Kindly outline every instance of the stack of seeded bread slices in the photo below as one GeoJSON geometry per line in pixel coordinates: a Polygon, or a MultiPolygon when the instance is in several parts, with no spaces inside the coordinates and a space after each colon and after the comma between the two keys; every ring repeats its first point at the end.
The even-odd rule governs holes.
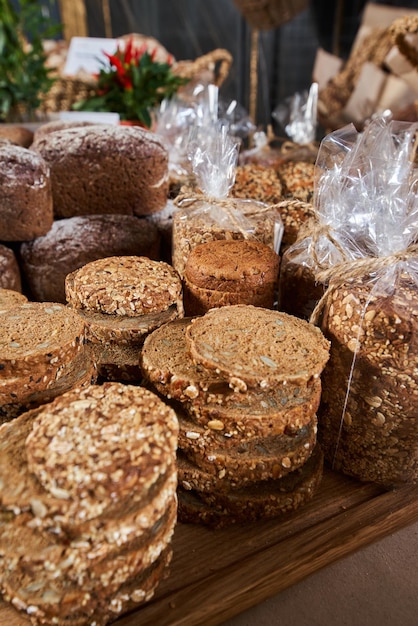
{"type": "Polygon", "coordinates": [[[280,312],[249,305],[232,305],[211,310],[201,317],[185,318],[168,323],[151,333],[144,342],[141,358],[144,380],[176,407],[180,425],[178,458],[179,494],[179,520],[187,522],[202,522],[215,527],[245,521],[271,517],[294,510],[312,497],[322,477],[323,459],[317,443],[317,423],[316,414],[321,394],[320,376],[329,356],[329,343],[318,329],[307,322],[280,312]]]}
{"type": "Polygon", "coordinates": [[[149,599],[167,570],[172,554],[171,540],[177,517],[177,484],[176,455],[178,424],[175,412],[154,394],[139,386],[107,381],[102,385],[69,391],[47,405],[28,411],[0,427],[0,588],[5,599],[27,614],[34,625],[48,624],[79,626],[105,624],[149,599]]]}
{"type": "Polygon", "coordinates": [[[175,270],[166,262],[153,260],[142,256],[116,256],[93,261],[70,273],[66,278],[65,287],[68,306],[80,315],[88,327],[88,342],[93,348],[101,379],[131,382],[139,382],[141,378],[141,369],[139,363],[140,349],[147,334],[161,325],[184,315],[181,279],[175,270]]]}
{"type": "Polygon", "coordinates": [[[44,404],[64,392],[74,387],[88,385],[97,380],[97,369],[92,351],[86,342],[86,323],[75,313],[60,303],[47,303],[27,302],[25,297],[15,292],[4,290],[0,293],[0,422],[7,421],[15,417],[25,410],[44,404]]]}

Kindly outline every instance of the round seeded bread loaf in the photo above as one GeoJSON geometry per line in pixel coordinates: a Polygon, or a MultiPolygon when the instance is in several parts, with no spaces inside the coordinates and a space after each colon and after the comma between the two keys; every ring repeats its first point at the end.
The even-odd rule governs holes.
{"type": "Polygon", "coordinates": [[[185,309],[187,315],[199,315],[216,306],[224,306],[230,304],[252,304],[269,308],[273,307],[278,278],[280,258],[268,245],[259,242],[243,240],[216,240],[211,242],[203,243],[191,250],[186,263],[183,280],[185,309]]]}
{"type": "Polygon", "coordinates": [[[158,136],[149,131],[136,127],[104,125],[88,125],[84,127],[73,127],[46,134],[32,144],[32,149],[38,152],[50,166],[55,216],[60,218],[91,214],[107,214],[111,213],[144,216],[160,210],[165,206],[168,195],[168,154],[158,136]]]}
{"type": "Polygon", "coordinates": [[[53,219],[53,209],[50,170],[45,160],[34,151],[15,145],[0,144],[0,186],[1,190],[0,203],[0,240],[7,242],[18,241],[27,241],[46,234],[52,225],[53,219]]]}
{"type": "Polygon", "coordinates": [[[235,388],[245,390],[249,387],[267,388],[280,383],[305,383],[319,377],[329,357],[329,343],[318,328],[305,321],[281,312],[247,305],[237,305],[213,309],[201,317],[193,319],[186,332],[186,340],[191,356],[196,363],[220,373],[235,388]]]}
{"type": "Polygon", "coordinates": [[[225,447],[225,443],[220,436],[217,442],[212,437],[209,441],[205,435],[207,431],[190,420],[186,420],[181,416],[180,420],[179,447],[192,462],[207,472],[220,478],[225,477],[229,480],[238,480],[243,483],[282,477],[291,471],[303,465],[310,457],[317,441],[317,419],[314,415],[309,423],[290,435],[285,432],[278,435],[259,438],[254,437],[230,447],[225,447]]]}
{"type": "Polygon", "coordinates": [[[137,255],[159,260],[160,238],[156,227],[144,219],[126,215],[88,215],[54,221],[51,228],[47,234],[32,241],[21,244],[19,254],[23,274],[33,300],[41,301],[66,302],[65,293],[65,276],[92,261],[105,257],[128,255],[137,255]]]}
{"type": "Polygon", "coordinates": [[[179,310],[183,311],[182,298],[182,286],[180,278],[176,271],[168,264],[162,261],[154,261],[146,257],[122,256],[120,257],[110,257],[91,262],[67,276],[65,285],[67,301],[73,307],[77,309],[87,309],[94,312],[119,315],[129,317],[165,311],[174,304],[178,305],[179,310]]]}

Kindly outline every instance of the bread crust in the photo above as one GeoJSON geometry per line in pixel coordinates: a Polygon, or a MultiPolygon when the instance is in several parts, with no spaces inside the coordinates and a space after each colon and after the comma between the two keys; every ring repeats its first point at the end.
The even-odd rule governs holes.
{"type": "Polygon", "coordinates": [[[156,135],[138,127],[103,125],[88,125],[60,130],[40,136],[32,145],[32,149],[38,152],[50,166],[55,218],[61,218],[92,214],[119,214],[145,216],[160,210],[165,206],[168,195],[168,154],[162,143],[156,135]]]}

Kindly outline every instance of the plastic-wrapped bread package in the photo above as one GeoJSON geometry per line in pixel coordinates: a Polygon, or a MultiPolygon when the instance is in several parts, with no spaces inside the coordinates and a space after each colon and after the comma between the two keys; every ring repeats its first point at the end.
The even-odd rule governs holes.
{"type": "Polygon", "coordinates": [[[323,391],[319,414],[319,436],[327,459],[335,469],[365,481],[371,481],[389,487],[418,481],[418,248],[416,241],[418,230],[418,200],[416,194],[416,173],[414,162],[418,125],[377,119],[364,131],[362,141],[352,159],[351,181],[353,202],[361,203],[369,217],[365,234],[367,257],[342,264],[329,271],[326,280],[329,286],[310,320],[318,324],[331,343],[331,357],[322,375],[323,391]]]}
{"type": "Polygon", "coordinates": [[[238,142],[228,134],[227,128],[220,123],[213,123],[196,129],[189,143],[189,152],[199,191],[177,197],[176,202],[179,209],[173,216],[173,239],[172,264],[182,277],[189,253],[196,245],[219,239],[234,240],[239,239],[259,241],[269,246],[278,253],[283,232],[283,225],[278,210],[273,206],[253,200],[234,198],[227,196],[234,182],[239,146],[238,142]]]}
{"type": "Polygon", "coordinates": [[[316,163],[315,188],[313,203],[314,218],[307,221],[305,227],[300,227],[297,240],[283,253],[279,284],[279,309],[307,320],[326,289],[326,285],[318,279],[318,274],[339,264],[368,254],[365,248],[370,206],[366,206],[355,197],[352,176],[352,163],[358,153],[363,151],[364,143],[368,141],[364,135],[360,135],[351,124],[323,138],[316,163]]]}

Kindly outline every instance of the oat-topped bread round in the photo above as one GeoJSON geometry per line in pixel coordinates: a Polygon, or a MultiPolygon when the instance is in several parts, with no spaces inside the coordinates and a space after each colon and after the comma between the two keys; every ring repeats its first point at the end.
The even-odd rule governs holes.
{"type": "Polygon", "coordinates": [[[196,363],[220,373],[233,387],[244,390],[248,387],[260,386],[264,388],[289,382],[302,383],[319,377],[329,357],[329,343],[318,328],[308,322],[281,312],[247,305],[237,305],[213,309],[200,318],[194,318],[186,330],[186,340],[192,357],[196,363]]]}
{"type": "Polygon", "coordinates": [[[109,314],[115,314],[130,317],[164,311],[177,302],[182,310],[182,284],[178,274],[168,263],[161,261],[154,261],[146,257],[124,256],[126,257],[110,257],[91,262],[67,276],[65,288],[68,303],[74,308],[83,309],[109,314]]]}
{"type": "Polygon", "coordinates": [[[38,151],[51,167],[52,190],[54,203],[54,213],[56,217],[70,217],[78,215],[115,213],[142,216],[154,213],[165,206],[168,194],[168,154],[159,137],[149,131],[136,127],[104,125],[89,125],[84,127],[73,127],[46,134],[32,144],[32,149],[38,151]]]}
{"type": "Polygon", "coordinates": [[[86,323],[73,311],[58,303],[45,303],[27,302],[9,309],[0,310],[0,379],[16,376],[24,376],[28,374],[35,376],[40,375],[47,369],[56,371],[66,362],[74,358],[84,347],[86,332],[86,323]]]}
{"type": "Polygon", "coordinates": [[[8,247],[0,244],[0,288],[22,292],[21,274],[19,265],[14,250],[8,247]]]}
{"type": "Polygon", "coordinates": [[[119,383],[105,383],[80,390],[71,391],[57,398],[38,413],[26,442],[26,451],[29,471],[34,474],[45,490],[54,496],[73,503],[74,516],[82,520],[102,513],[106,508],[130,494],[145,492],[172,463],[177,444],[178,422],[174,410],[167,406],[153,393],[143,388],[119,383]]]}
{"type": "Polygon", "coordinates": [[[0,288],[0,311],[7,309],[12,308],[16,306],[27,302],[28,300],[26,296],[18,291],[10,289],[6,289],[0,288]]]}
{"type": "Polygon", "coordinates": [[[33,239],[47,233],[53,223],[53,210],[50,171],[48,164],[40,155],[31,150],[15,145],[0,144],[0,186],[1,190],[0,203],[0,241],[25,241],[33,239]]]}
{"type": "Polygon", "coordinates": [[[22,270],[33,299],[39,301],[51,301],[65,303],[65,279],[66,275],[92,261],[106,257],[120,255],[132,255],[145,256],[155,260],[159,260],[160,238],[156,226],[144,219],[126,215],[88,215],[56,220],[47,234],[32,241],[23,243],[20,247],[19,254],[21,260],[22,270]]]}

